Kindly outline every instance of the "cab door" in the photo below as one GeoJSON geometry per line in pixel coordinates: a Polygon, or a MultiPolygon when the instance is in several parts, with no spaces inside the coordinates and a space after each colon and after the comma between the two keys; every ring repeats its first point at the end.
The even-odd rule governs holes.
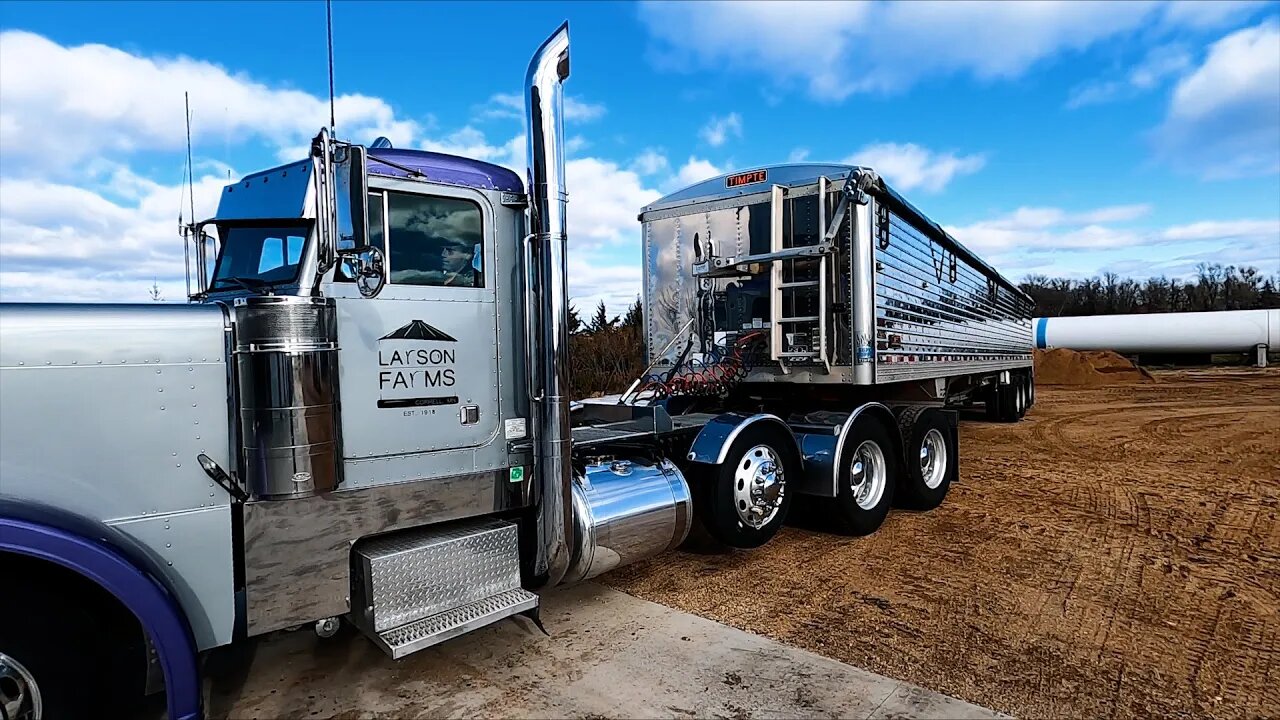
{"type": "Polygon", "coordinates": [[[484,261],[493,254],[493,209],[482,194],[462,188],[395,181],[369,192],[371,241],[385,249],[387,282],[376,298],[362,298],[339,267],[332,287],[337,298],[343,454],[349,460],[480,447],[496,438],[499,417],[496,298],[493,270],[484,261]]]}

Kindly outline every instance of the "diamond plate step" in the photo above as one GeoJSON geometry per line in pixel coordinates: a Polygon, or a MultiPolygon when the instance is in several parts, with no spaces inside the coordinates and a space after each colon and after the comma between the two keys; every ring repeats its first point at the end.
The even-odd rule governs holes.
{"type": "Polygon", "coordinates": [[[395,659],[486,624],[537,607],[537,596],[521,589],[516,525],[491,518],[409,530],[357,542],[351,553],[351,617],[354,623],[395,659]]]}
{"type": "Polygon", "coordinates": [[[398,659],[414,652],[448,640],[497,621],[536,608],[539,603],[539,596],[522,589],[515,589],[482,599],[372,636],[378,646],[394,659],[398,659]]]}

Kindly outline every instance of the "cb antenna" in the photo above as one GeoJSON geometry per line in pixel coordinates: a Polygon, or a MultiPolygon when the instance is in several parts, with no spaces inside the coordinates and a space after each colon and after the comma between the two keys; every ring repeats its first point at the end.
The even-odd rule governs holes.
{"type": "Polygon", "coordinates": [[[336,131],[335,108],[334,79],[333,40],[332,19],[332,0],[326,0],[326,13],[328,56],[328,70],[329,90],[330,112],[330,135],[332,136],[336,131]]]}
{"type": "Polygon", "coordinates": [[[185,179],[189,187],[190,217],[190,224],[184,222],[181,199],[179,195],[179,228],[183,241],[187,296],[191,297],[191,245],[193,238],[195,226],[192,147],[191,142],[191,116],[189,102],[189,92],[184,91],[184,111],[186,127],[187,151],[187,165],[185,171],[185,179]]]}
{"type": "Polygon", "coordinates": [[[191,135],[191,113],[189,103],[189,92],[184,91],[184,103],[186,118],[187,165],[188,184],[189,194],[190,220],[193,224],[195,220],[194,203],[194,174],[191,135]]]}

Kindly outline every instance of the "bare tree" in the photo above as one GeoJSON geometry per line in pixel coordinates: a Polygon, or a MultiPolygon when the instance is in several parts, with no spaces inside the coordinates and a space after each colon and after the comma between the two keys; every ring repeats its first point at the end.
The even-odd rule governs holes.
{"type": "Polygon", "coordinates": [[[1031,275],[1019,285],[1035,302],[1037,316],[1086,315],[1121,313],[1167,312],[1233,309],[1280,308],[1280,278],[1264,276],[1257,268],[1228,266],[1206,263],[1198,266],[1196,278],[1188,283],[1162,277],[1153,277],[1141,282],[1109,272],[1099,277],[1077,280],[1031,275]]]}

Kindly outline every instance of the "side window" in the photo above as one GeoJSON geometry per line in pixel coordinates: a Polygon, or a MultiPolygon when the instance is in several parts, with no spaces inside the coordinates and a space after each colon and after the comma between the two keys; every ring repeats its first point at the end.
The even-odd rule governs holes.
{"type": "Polygon", "coordinates": [[[478,288],[484,286],[483,259],[483,226],[481,209],[475,202],[454,198],[387,192],[390,283],[396,284],[478,288]]]}

